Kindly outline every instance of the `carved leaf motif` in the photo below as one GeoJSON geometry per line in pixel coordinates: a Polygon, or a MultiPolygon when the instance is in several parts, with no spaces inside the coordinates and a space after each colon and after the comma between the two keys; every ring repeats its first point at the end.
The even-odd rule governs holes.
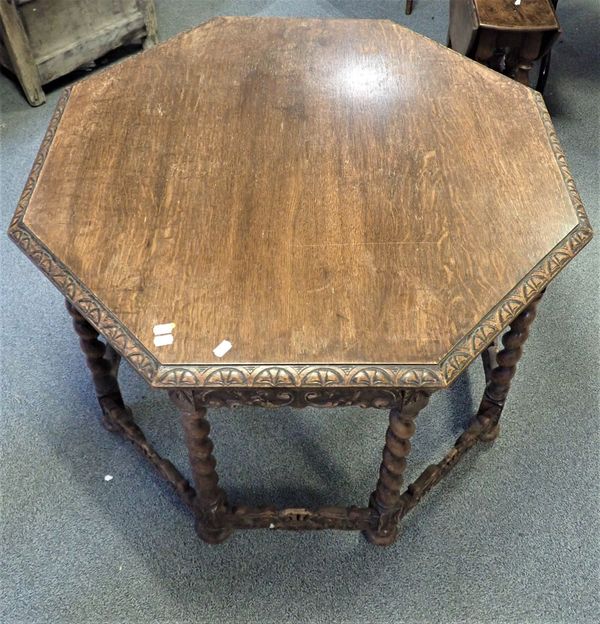
{"type": "Polygon", "coordinates": [[[301,381],[301,385],[310,386],[325,386],[344,385],[344,379],[341,373],[332,368],[317,368],[310,371],[304,375],[301,381]]]}
{"type": "Polygon", "coordinates": [[[205,385],[222,386],[226,386],[245,385],[247,381],[247,377],[241,368],[225,367],[223,368],[219,368],[207,374],[204,381],[205,385]]]}
{"type": "Polygon", "coordinates": [[[478,352],[486,347],[493,339],[497,332],[497,326],[492,322],[487,322],[479,328],[473,336],[471,345],[473,352],[478,352]]]}
{"type": "Polygon", "coordinates": [[[350,382],[352,384],[368,386],[385,385],[393,385],[393,378],[382,368],[366,368],[360,369],[352,375],[350,382]]]}
{"type": "Polygon", "coordinates": [[[184,367],[179,367],[177,368],[170,369],[159,375],[158,379],[159,385],[166,387],[173,386],[192,386],[197,384],[199,380],[195,374],[190,370],[184,367]]]}
{"type": "Polygon", "coordinates": [[[197,408],[197,404],[194,400],[194,396],[192,391],[190,390],[172,389],[174,390],[169,390],[169,395],[171,399],[178,408],[184,412],[194,412],[197,408]]]}
{"type": "Polygon", "coordinates": [[[212,389],[214,390],[200,391],[195,393],[199,403],[208,407],[237,407],[243,405],[247,405],[267,407],[280,407],[293,404],[295,396],[293,391],[287,391],[268,389],[263,390],[243,389],[212,389]]]}
{"type": "Polygon", "coordinates": [[[397,385],[420,386],[428,385],[426,386],[441,385],[441,380],[440,376],[427,369],[405,369],[398,372],[397,385]]]}
{"type": "Polygon", "coordinates": [[[293,385],[294,381],[289,371],[282,367],[268,367],[270,368],[263,369],[254,375],[253,380],[253,385],[266,386],[286,386],[293,385]]]}

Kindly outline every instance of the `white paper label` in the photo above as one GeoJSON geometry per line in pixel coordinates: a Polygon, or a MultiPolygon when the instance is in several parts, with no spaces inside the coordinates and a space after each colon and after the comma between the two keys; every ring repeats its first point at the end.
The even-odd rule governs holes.
{"type": "Polygon", "coordinates": [[[173,334],[165,334],[163,335],[159,335],[154,337],[154,345],[158,347],[171,345],[174,341],[173,334]]]}
{"type": "Polygon", "coordinates": [[[153,332],[155,336],[157,336],[172,333],[175,327],[175,323],[166,323],[164,324],[158,324],[153,327],[153,332]]]}
{"type": "Polygon", "coordinates": [[[232,348],[232,344],[227,340],[223,340],[218,346],[213,349],[213,352],[216,357],[222,357],[232,348]]]}

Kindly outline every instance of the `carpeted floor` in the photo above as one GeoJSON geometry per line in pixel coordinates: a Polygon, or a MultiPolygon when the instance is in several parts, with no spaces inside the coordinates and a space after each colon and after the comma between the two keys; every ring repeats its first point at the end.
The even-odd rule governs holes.
{"type": "MultiPolygon", "coordinates": [[[[0,486],[1,490],[0,613],[1,624],[87,622],[417,623],[488,622],[582,623],[599,621],[599,563],[599,253],[596,239],[553,284],[545,298],[504,415],[502,436],[493,448],[474,452],[406,519],[404,537],[388,550],[371,547],[356,533],[239,532],[222,547],[210,547],[196,539],[189,514],[131,448],[98,426],[98,407],[60,296],[4,236],[1,237],[1,351],[0,486]]],[[[365,502],[376,478],[386,414],[350,408],[344,412],[240,410],[213,412],[214,436],[223,483],[234,499],[274,500],[281,505],[365,502]]],[[[598,226],[600,60],[598,52],[599,9],[597,0],[573,0],[559,4],[563,34],[554,55],[546,99],[592,223],[598,226]]],[[[404,0],[386,1],[229,1],[157,0],[161,38],[167,38],[216,14],[300,15],[391,18],[443,43],[447,26],[447,1],[419,0],[411,17],[403,15],[404,0]]],[[[7,226],[60,91],[51,89],[46,106],[30,109],[12,81],[0,75],[2,148],[1,221],[7,226]]],[[[444,453],[465,423],[482,391],[482,374],[478,365],[448,393],[438,393],[419,422],[411,475],[444,453]]],[[[158,448],[184,468],[187,464],[177,421],[165,395],[152,393],[126,366],[121,373],[126,397],[158,448]]]]}

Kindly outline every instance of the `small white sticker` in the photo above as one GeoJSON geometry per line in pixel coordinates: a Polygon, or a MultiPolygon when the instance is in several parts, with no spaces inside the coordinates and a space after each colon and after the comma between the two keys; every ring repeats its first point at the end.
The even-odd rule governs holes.
{"type": "Polygon", "coordinates": [[[232,344],[227,340],[223,340],[218,346],[213,349],[213,352],[216,357],[222,357],[232,348],[232,344]]]}
{"type": "Polygon", "coordinates": [[[112,480],[113,478],[113,476],[111,475],[105,475],[104,480],[107,481],[107,482],[112,480]]]}
{"type": "Polygon", "coordinates": [[[521,4],[521,0],[515,0],[514,5],[516,6],[520,6],[521,4]]]}
{"type": "Polygon", "coordinates": [[[153,332],[155,336],[163,335],[172,333],[175,327],[175,323],[166,323],[164,324],[158,324],[153,327],[153,332]]]}
{"type": "Polygon", "coordinates": [[[164,335],[159,335],[154,337],[154,344],[156,347],[167,346],[173,344],[174,338],[172,334],[166,334],[164,335]]]}
{"type": "Polygon", "coordinates": [[[275,527],[276,526],[272,523],[270,523],[269,528],[270,529],[274,529],[275,527]]]}

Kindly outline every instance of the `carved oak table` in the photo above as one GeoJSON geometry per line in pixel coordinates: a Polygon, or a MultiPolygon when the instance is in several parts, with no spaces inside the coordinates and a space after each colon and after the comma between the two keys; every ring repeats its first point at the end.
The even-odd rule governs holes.
{"type": "Polygon", "coordinates": [[[593,235],[540,94],[389,21],[219,18],[76,84],[61,97],[10,227],[10,236],[64,295],[92,375],[106,427],[132,441],[193,510],[199,535],[208,542],[222,542],[237,528],[362,529],[371,541],[385,546],[396,539],[398,522],[478,440],[492,441],[541,293],[593,235]],[[378,481],[367,507],[280,510],[230,505],[218,482],[205,408],[241,404],[281,407],[357,405],[391,410],[378,481]],[[473,422],[444,458],[402,491],[403,474],[417,415],[433,392],[449,386],[481,354],[488,384],[473,422]],[[121,356],[154,388],[165,388],[181,411],[194,484],[152,449],[123,401],[116,377],[121,356]],[[496,353],[496,339],[502,334],[503,349],[496,353]]]}

